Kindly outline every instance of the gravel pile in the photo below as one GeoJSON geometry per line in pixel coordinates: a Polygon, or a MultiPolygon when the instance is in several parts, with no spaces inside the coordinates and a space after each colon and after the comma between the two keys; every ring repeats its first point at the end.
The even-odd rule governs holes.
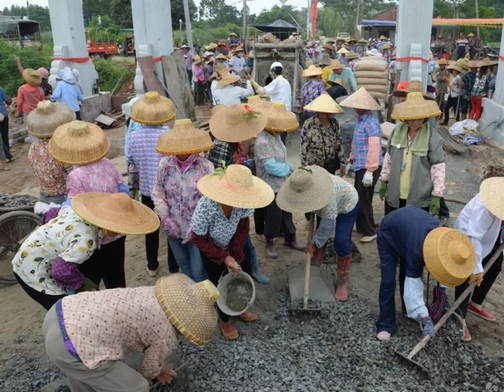
{"type": "Polygon", "coordinates": [[[14,357],[7,362],[0,365],[0,391],[19,392],[33,392],[38,391],[44,386],[61,378],[60,370],[55,367],[46,367],[40,366],[38,357],[32,356],[25,356],[24,355],[14,357]]]}
{"type": "Polygon", "coordinates": [[[30,196],[14,195],[9,195],[4,193],[0,193],[0,208],[20,208],[33,207],[36,201],[36,199],[30,196]]]}
{"type": "MultiPolygon", "coordinates": [[[[417,323],[402,320],[398,332],[388,344],[375,340],[375,318],[367,301],[353,297],[346,303],[323,304],[311,303],[312,308],[321,308],[321,312],[290,312],[292,306],[287,293],[282,293],[279,299],[275,315],[264,316],[254,323],[234,322],[242,337],[237,341],[227,341],[218,334],[203,350],[185,341],[181,342],[181,348],[188,356],[188,365],[171,386],[156,388],[156,391],[209,391],[264,392],[290,391],[401,392],[458,392],[481,391],[500,392],[504,383],[504,358],[488,358],[479,345],[464,344],[460,342],[460,324],[456,321],[450,321],[440,332],[434,341],[415,358],[430,370],[430,378],[414,367],[406,365],[393,353],[396,349],[406,354],[422,337],[417,323]]],[[[7,377],[6,385],[0,384],[0,390],[17,391],[32,391],[26,385],[42,385],[56,378],[59,372],[52,370],[39,370],[35,362],[20,357],[12,368],[0,374],[0,379],[7,377]],[[23,382],[13,384],[16,379],[23,382]]]]}

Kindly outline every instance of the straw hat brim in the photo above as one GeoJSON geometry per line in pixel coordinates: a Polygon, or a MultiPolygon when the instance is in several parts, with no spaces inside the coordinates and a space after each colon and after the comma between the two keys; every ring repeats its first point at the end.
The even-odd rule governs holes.
{"type": "Polygon", "coordinates": [[[159,228],[160,222],[156,213],[151,209],[143,204],[130,199],[130,205],[128,210],[118,208],[119,203],[111,203],[111,194],[102,192],[91,192],[87,193],[82,193],[72,198],[71,206],[79,216],[87,222],[100,228],[116,233],[134,235],[142,235],[154,232],[159,228]]]}
{"type": "Polygon", "coordinates": [[[440,283],[451,287],[460,285],[473,273],[476,266],[476,254],[473,246],[468,236],[458,230],[443,227],[439,227],[431,231],[424,240],[423,249],[423,256],[426,267],[430,274],[440,283]],[[452,253],[458,251],[466,257],[465,262],[461,263],[454,261],[452,253]],[[453,249],[454,244],[457,248],[453,249]]]}
{"type": "Polygon", "coordinates": [[[208,280],[202,282],[196,283],[190,278],[181,272],[160,278],[156,283],[155,288],[157,299],[163,311],[171,323],[181,334],[185,338],[199,346],[204,346],[210,341],[218,325],[218,315],[215,306],[215,301],[219,298],[219,293],[216,287],[208,280]]]}
{"type": "Polygon", "coordinates": [[[159,99],[153,102],[149,102],[145,95],[134,103],[131,108],[130,117],[136,122],[146,125],[159,125],[166,124],[174,120],[176,115],[176,110],[174,105],[170,99],[159,95],[159,99]]]}
{"type": "Polygon", "coordinates": [[[86,134],[79,138],[74,137],[68,132],[69,128],[72,123],[67,123],[58,127],[54,132],[48,146],[50,155],[59,162],[69,165],[87,165],[98,161],[106,156],[110,148],[110,141],[102,129],[96,125],[88,123],[86,134]]]}
{"type": "Polygon", "coordinates": [[[338,104],[343,107],[349,107],[354,109],[369,110],[375,111],[376,110],[381,110],[382,108],[375,100],[369,92],[362,86],[358,91],[354,93],[338,104]]]}
{"type": "Polygon", "coordinates": [[[268,111],[267,116],[267,122],[264,128],[266,130],[276,132],[289,132],[297,130],[299,127],[299,122],[297,121],[297,117],[295,113],[284,110],[276,110],[273,103],[273,107],[268,111]]]}
{"type": "Polygon", "coordinates": [[[221,178],[217,174],[213,173],[205,176],[200,179],[197,184],[199,191],[210,199],[221,204],[231,206],[237,208],[262,208],[269,205],[274,199],[274,193],[271,187],[262,180],[252,175],[252,186],[245,189],[241,189],[230,187],[225,177],[221,178]]]}
{"type": "Polygon", "coordinates": [[[308,77],[319,76],[323,74],[323,70],[322,69],[317,67],[316,69],[312,69],[306,68],[308,69],[303,70],[302,76],[304,77],[308,77]]]}
{"type": "Polygon", "coordinates": [[[238,127],[228,124],[227,119],[227,112],[234,109],[233,105],[224,108],[220,110],[211,117],[210,122],[210,131],[214,137],[220,140],[231,143],[237,143],[257,136],[265,128],[267,121],[267,110],[262,112],[255,118],[249,119],[238,127]]]}
{"type": "Polygon", "coordinates": [[[436,117],[441,113],[439,107],[435,101],[430,101],[424,100],[424,102],[410,103],[406,101],[398,104],[394,106],[393,112],[391,118],[395,120],[412,120],[436,117]]]}
{"type": "Polygon", "coordinates": [[[40,86],[42,82],[42,78],[38,72],[30,68],[28,68],[23,70],[22,75],[22,76],[26,83],[34,87],[38,87],[40,86]],[[35,79],[31,76],[29,76],[35,73],[39,74],[38,75],[35,79]]]}
{"type": "Polygon", "coordinates": [[[485,180],[480,186],[480,193],[483,203],[488,210],[494,215],[500,219],[504,221],[504,177],[493,177],[485,180]]]}
{"type": "Polygon", "coordinates": [[[448,70],[455,70],[459,72],[460,73],[462,73],[462,68],[458,66],[454,65],[452,66],[447,67],[448,70]]]}
{"type": "Polygon", "coordinates": [[[313,176],[314,186],[303,192],[296,192],[291,185],[292,176],[286,179],[278,193],[275,201],[280,209],[293,213],[306,213],[320,210],[326,206],[334,195],[333,187],[333,180],[330,174],[324,169],[318,166],[308,166],[304,169],[310,170],[313,176]]]}
{"type": "Polygon", "coordinates": [[[340,106],[332,99],[330,95],[326,94],[322,94],[314,100],[311,103],[304,107],[304,110],[323,113],[340,114],[344,113],[340,106]]]}
{"type": "MultiPolygon", "coordinates": [[[[406,98],[409,93],[414,92],[412,91],[408,91],[407,87],[406,89],[402,90],[397,90],[393,92],[393,96],[395,97],[402,98],[406,98]]],[[[434,101],[436,100],[433,97],[423,94],[423,97],[425,100],[434,101]]]]}
{"type": "Polygon", "coordinates": [[[55,130],[62,125],[74,121],[76,118],[75,112],[70,109],[67,105],[57,102],[49,104],[51,105],[47,112],[43,112],[37,109],[33,110],[28,116],[27,121],[27,127],[29,135],[39,138],[51,138],[55,130]]]}
{"type": "Polygon", "coordinates": [[[339,61],[336,63],[334,62],[338,60],[336,60],[331,62],[330,66],[332,70],[336,70],[345,68],[345,65],[340,63],[339,61]]]}
{"type": "Polygon", "coordinates": [[[233,84],[239,81],[240,79],[241,78],[237,75],[232,75],[229,73],[230,74],[221,75],[221,80],[218,81],[217,86],[220,87],[225,87],[225,86],[233,84]]]}
{"type": "Polygon", "coordinates": [[[157,152],[166,155],[181,155],[194,154],[207,151],[213,148],[213,142],[208,132],[191,127],[193,129],[185,129],[182,131],[177,131],[174,129],[163,133],[159,136],[157,144],[155,148],[157,152]]]}

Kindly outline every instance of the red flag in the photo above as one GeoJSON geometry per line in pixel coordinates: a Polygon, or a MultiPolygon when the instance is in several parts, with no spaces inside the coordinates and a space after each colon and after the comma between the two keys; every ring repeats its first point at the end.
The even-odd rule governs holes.
{"type": "Polygon", "coordinates": [[[312,34],[312,40],[316,39],[315,38],[316,29],[317,17],[317,12],[318,0],[314,0],[311,7],[311,14],[312,34]]]}

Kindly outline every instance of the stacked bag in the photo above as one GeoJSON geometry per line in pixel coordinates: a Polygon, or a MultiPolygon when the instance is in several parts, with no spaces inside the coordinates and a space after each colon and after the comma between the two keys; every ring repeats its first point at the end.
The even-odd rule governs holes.
{"type": "Polygon", "coordinates": [[[382,57],[363,57],[356,62],[353,68],[358,86],[358,88],[364,87],[369,93],[381,100],[385,100],[387,95],[388,75],[388,64],[382,57]]]}

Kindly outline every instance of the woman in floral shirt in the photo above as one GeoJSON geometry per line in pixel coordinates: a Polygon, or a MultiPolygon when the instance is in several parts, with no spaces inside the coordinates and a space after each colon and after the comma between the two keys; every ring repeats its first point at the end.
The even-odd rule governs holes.
{"type": "Polygon", "coordinates": [[[204,176],[214,171],[214,165],[199,153],[208,150],[214,146],[208,133],[195,128],[189,119],[176,120],[173,130],[163,133],[158,139],[156,150],[161,153],[168,156],[161,159],[157,173],[157,177],[152,195],[156,211],[162,222],[162,227],[168,238],[169,245],[182,272],[197,282],[207,279],[207,275],[202,263],[200,252],[194,244],[186,241],[191,218],[201,196],[197,188],[197,182],[204,176]]]}

